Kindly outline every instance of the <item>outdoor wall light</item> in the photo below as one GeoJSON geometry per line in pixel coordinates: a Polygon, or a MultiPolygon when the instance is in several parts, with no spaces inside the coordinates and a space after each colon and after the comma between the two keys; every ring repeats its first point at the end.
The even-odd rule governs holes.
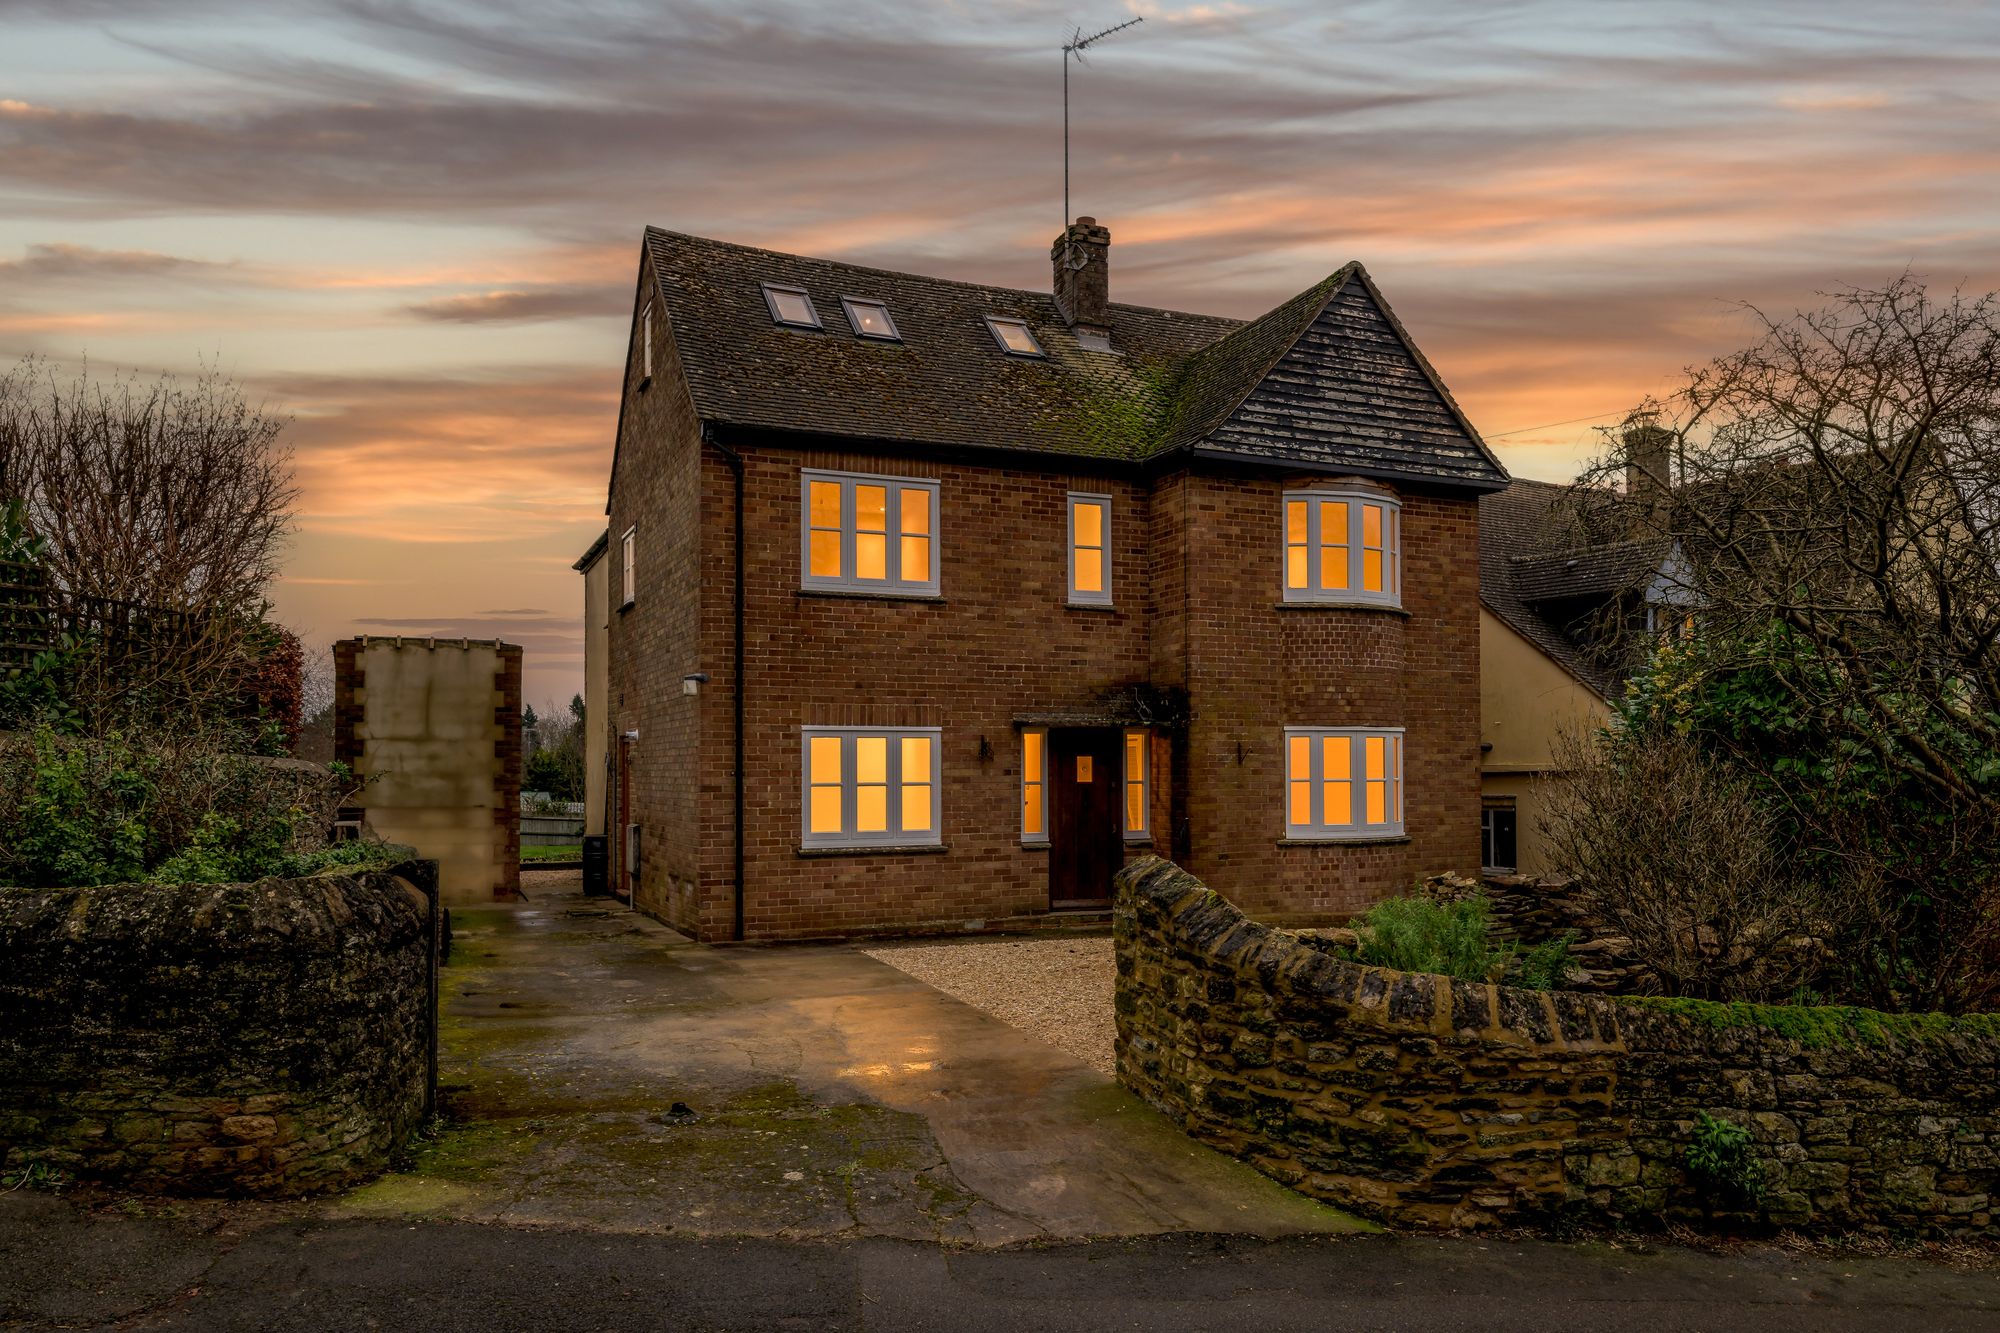
{"type": "Polygon", "coordinates": [[[708,674],[704,672],[686,674],[682,679],[683,693],[688,696],[694,696],[700,694],[700,687],[708,682],[710,678],[708,674]]]}

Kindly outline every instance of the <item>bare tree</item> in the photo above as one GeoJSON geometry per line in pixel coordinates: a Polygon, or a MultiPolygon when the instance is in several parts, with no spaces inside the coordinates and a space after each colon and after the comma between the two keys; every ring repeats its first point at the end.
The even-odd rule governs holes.
{"type": "Polygon", "coordinates": [[[268,640],[266,591],[278,572],[298,495],[289,454],[279,443],[284,422],[249,404],[235,384],[213,370],[187,381],[164,375],[146,385],[131,376],[104,381],[84,370],[66,381],[45,361],[29,358],[0,379],[0,490],[16,503],[36,544],[36,563],[61,611],[71,691],[83,715],[94,725],[123,725],[138,712],[219,708],[247,687],[268,640]]]}
{"type": "Polygon", "coordinates": [[[1880,1001],[1964,1008],[2000,995],[2000,297],[1934,296],[1908,274],[1880,289],[1840,292],[1818,311],[1762,321],[1756,344],[1690,371],[1678,390],[1635,411],[1580,492],[1580,520],[1597,534],[1654,540],[1669,549],[1694,615],[1701,664],[1683,685],[1763,681],[1762,705],[1782,720],[1708,728],[1704,740],[1754,773],[1772,810],[1811,839],[1799,850],[1835,877],[1866,863],[1892,890],[1879,901],[1880,929],[1852,951],[1880,1001]]]}
{"type": "Polygon", "coordinates": [[[1633,952],[1672,994],[1721,999],[1783,999],[1826,969],[1831,946],[1873,899],[1870,885],[1852,878],[1840,883],[1801,868],[1789,853],[1778,823],[1746,778],[1704,752],[1697,741],[1663,729],[1646,736],[1568,733],[1554,746],[1557,775],[1544,781],[1541,826],[1553,865],[1573,881],[1586,908],[1631,942],[1633,952]]]}
{"type": "Polygon", "coordinates": [[[134,378],[94,379],[86,368],[65,382],[46,361],[29,358],[0,380],[0,482],[24,501],[29,524],[45,543],[41,564],[59,586],[73,592],[171,610],[255,614],[278,571],[298,497],[290,455],[278,442],[285,422],[248,403],[239,387],[212,369],[189,381],[164,375],[146,385],[134,378]]]}

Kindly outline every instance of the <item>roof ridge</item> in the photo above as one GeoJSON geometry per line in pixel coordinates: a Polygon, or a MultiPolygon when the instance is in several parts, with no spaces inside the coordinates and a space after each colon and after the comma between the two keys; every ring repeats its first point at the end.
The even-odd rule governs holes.
{"type": "MultiPolygon", "coordinates": [[[[751,245],[662,228],[646,223],[645,235],[697,242],[741,252],[843,267],[863,272],[905,279],[913,278],[972,290],[998,292],[1054,300],[1052,292],[961,279],[903,269],[890,269],[851,261],[751,245]]],[[[1138,303],[1112,301],[1111,306],[1116,309],[1209,321],[1229,322],[1240,328],[1251,322],[1240,318],[1138,303]]]]}

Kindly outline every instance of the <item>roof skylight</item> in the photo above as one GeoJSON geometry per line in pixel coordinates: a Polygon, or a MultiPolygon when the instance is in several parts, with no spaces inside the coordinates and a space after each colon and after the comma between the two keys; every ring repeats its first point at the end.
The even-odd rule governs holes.
{"type": "Polygon", "coordinates": [[[774,321],[782,325],[805,328],[818,329],[823,326],[805,288],[764,283],[762,290],[774,321]]]}
{"type": "Polygon", "coordinates": [[[843,296],[841,300],[847,319],[856,334],[866,338],[894,341],[900,341],[900,335],[884,302],[876,300],[843,296]]]}
{"type": "Polygon", "coordinates": [[[1026,322],[1020,319],[987,315],[984,319],[990,331],[1003,350],[1012,355],[1042,358],[1045,354],[1026,322]]]}

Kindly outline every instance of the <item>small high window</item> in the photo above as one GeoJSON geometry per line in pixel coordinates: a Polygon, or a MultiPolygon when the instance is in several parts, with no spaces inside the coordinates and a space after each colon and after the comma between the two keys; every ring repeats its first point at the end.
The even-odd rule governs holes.
{"type": "Polygon", "coordinates": [[[901,341],[885,302],[842,296],[841,300],[847,319],[854,332],[861,337],[890,341],[901,341]]]}
{"type": "Polygon", "coordinates": [[[802,587],[830,591],[932,596],[939,593],[938,528],[938,482],[929,480],[831,472],[802,469],[802,587]]]}
{"type": "Polygon", "coordinates": [[[1333,840],[1394,836],[1403,834],[1403,734],[1401,730],[1286,728],[1286,833],[1290,839],[1333,840]]]}
{"type": "Polygon", "coordinates": [[[941,839],[941,784],[938,771],[939,729],[803,728],[803,846],[894,847],[937,845],[941,839]]]}
{"type": "Polygon", "coordinates": [[[1046,355],[1025,321],[1020,319],[988,315],[984,318],[990,332],[1005,352],[1011,355],[1031,357],[1041,357],[1046,355]]]}
{"type": "Polygon", "coordinates": [[[1314,491],[1287,492],[1284,503],[1284,600],[1288,602],[1358,602],[1400,606],[1400,511],[1396,501],[1372,492],[1314,491]]]}
{"type": "Polygon", "coordinates": [[[762,289],[773,320],[782,325],[820,330],[822,323],[805,288],[764,283],[762,289]]]}
{"type": "Polygon", "coordinates": [[[636,527],[627,529],[621,538],[620,547],[621,596],[620,607],[632,606],[636,599],[635,543],[636,527]]]}
{"type": "Polygon", "coordinates": [[[641,316],[642,362],[642,380],[650,380],[653,374],[653,304],[649,299],[644,305],[641,316]]]}

